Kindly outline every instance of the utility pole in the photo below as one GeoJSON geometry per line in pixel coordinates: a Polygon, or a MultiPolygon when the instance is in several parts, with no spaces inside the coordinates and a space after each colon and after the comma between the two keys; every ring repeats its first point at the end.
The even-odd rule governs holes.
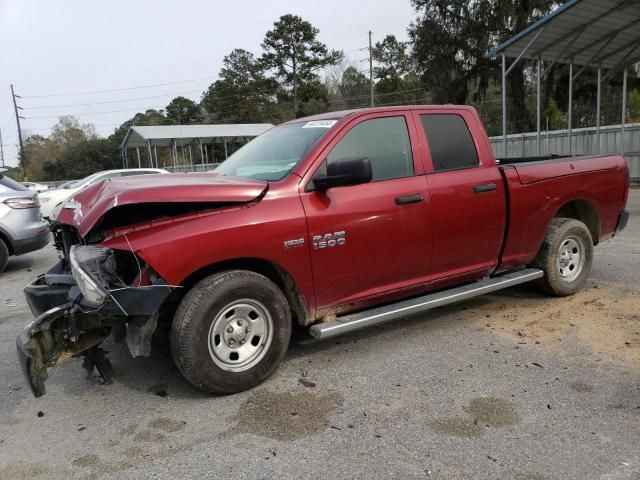
{"type": "Polygon", "coordinates": [[[372,108],[374,105],[374,91],[373,62],[372,39],[372,32],[370,31],[368,32],[369,44],[369,56],[370,90],[370,102],[372,108]]]}
{"type": "Polygon", "coordinates": [[[26,159],[24,155],[23,141],[21,131],[20,118],[25,119],[19,115],[18,110],[23,108],[18,107],[16,102],[16,98],[22,98],[15,94],[13,85],[11,83],[11,90],[14,107],[15,114],[16,118],[18,135],[19,141],[20,153],[20,157],[22,165],[23,173],[23,181],[27,181],[26,174],[26,159]]]}
{"type": "Polygon", "coordinates": [[[1,166],[3,169],[5,166],[4,155],[3,150],[2,133],[0,129],[0,158],[2,163],[1,166]]]}

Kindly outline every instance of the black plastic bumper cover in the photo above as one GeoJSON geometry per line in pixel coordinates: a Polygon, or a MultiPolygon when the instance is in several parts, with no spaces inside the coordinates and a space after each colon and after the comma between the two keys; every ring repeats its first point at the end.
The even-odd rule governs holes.
{"type": "Polygon", "coordinates": [[[146,317],[157,317],[158,312],[164,301],[171,292],[171,288],[161,280],[150,286],[132,287],[110,292],[111,300],[99,308],[84,303],[79,289],[71,275],[63,273],[59,263],[46,274],[40,276],[24,289],[25,297],[35,318],[16,339],[18,357],[25,377],[34,395],[39,397],[45,394],[45,381],[48,377],[48,371],[64,359],[81,352],[101,342],[109,332],[110,327],[120,322],[137,320],[146,317]]]}
{"type": "Polygon", "coordinates": [[[48,378],[48,371],[44,363],[45,353],[39,343],[32,341],[33,334],[40,330],[43,324],[52,322],[65,315],[70,304],[68,303],[57,307],[55,307],[37,317],[34,321],[29,324],[17,338],[16,342],[19,361],[25,378],[35,397],[40,397],[46,393],[44,381],[48,378]]]}
{"type": "Polygon", "coordinates": [[[617,233],[621,231],[627,226],[629,218],[629,213],[627,210],[623,210],[619,217],[615,231],[617,233]]]}

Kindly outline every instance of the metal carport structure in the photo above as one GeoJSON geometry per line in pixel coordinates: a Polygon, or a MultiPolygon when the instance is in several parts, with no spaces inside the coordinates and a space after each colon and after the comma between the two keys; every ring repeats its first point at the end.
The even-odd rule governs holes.
{"type": "Polygon", "coordinates": [[[640,61],[640,0],[569,0],[561,6],[489,52],[490,57],[501,57],[502,65],[502,131],[504,157],[507,151],[507,119],[506,78],[517,63],[524,59],[536,60],[536,137],[538,155],[540,154],[541,90],[541,81],[554,65],[561,63],[569,65],[568,106],[567,125],[570,154],[571,152],[573,82],[589,67],[597,68],[596,133],[598,149],[600,145],[600,129],[601,83],[617,70],[623,69],[622,106],[620,145],[620,153],[624,154],[624,137],[628,67],[640,61]],[[507,67],[507,58],[514,58],[513,62],[507,67]],[[575,73],[573,67],[580,67],[575,73]],[[607,70],[603,78],[602,70],[607,70]]]}
{"type": "Polygon", "coordinates": [[[151,167],[158,167],[158,158],[157,147],[170,148],[174,168],[178,166],[178,146],[188,149],[189,157],[189,164],[193,167],[193,153],[191,148],[194,143],[198,143],[200,154],[200,164],[216,163],[211,149],[212,157],[210,163],[207,146],[217,142],[222,143],[224,147],[225,160],[227,156],[227,142],[240,140],[246,142],[273,127],[273,124],[261,123],[259,124],[224,124],[190,125],[133,126],[130,127],[121,144],[121,149],[124,169],[129,167],[128,150],[135,148],[138,168],[141,166],[141,160],[140,149],[146,149],[151,167]]]}

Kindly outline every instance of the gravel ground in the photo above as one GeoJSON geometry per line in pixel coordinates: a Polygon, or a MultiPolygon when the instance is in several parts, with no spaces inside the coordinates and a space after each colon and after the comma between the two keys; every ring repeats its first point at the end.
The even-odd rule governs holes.
{"type": "Polygon", "coordinates": [[[101,385],[96,378],[87,378],[79,360],[66,361],[47,382],[48,395],[34,400],[23,380],[15,354],[14,338],[31,318],[20,289],[57,260],[52,247],[11,260],[6,272],[0,276],[0,479],[75,478],[99,479],[140,478],[399,478],[548,480],[553,479],[640,479],[640,191],[633,191],[629,205],[632,215],[628,228],[618,237],[598,247],[588,288],[571,298],[546,298],[523,286],[335,340],[314,343],[299,335],[279,370],[267,382],[252,391],[226,397],[207,397],[189,386],[174,366],[167,345],[155,343],[151,359],[131,359],[124,345],[107,345],[116,373],[113,385],[101,385]]]}

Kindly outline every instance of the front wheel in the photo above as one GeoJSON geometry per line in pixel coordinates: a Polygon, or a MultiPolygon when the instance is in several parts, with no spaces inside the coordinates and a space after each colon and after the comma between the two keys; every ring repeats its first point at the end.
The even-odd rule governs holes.
{"type": "Polygon", "coordinates": [[[540,250],[533,264],[544,271],[544,276],[538,281],[538,285],[542,290],[557,296],[565,296],[573,294],[584,286],[591,268],[593,259],[593,242],[590,232],[583,222],[567,218],[554,218],[551,222],[540,250]]]}
{"type": "Polygon", "coordinates": [[[291,335],[292,325],[289,305],[282,291],[268,278],[250,271],[237,270],[219,273],[206,278],[194,286],[183,299],[175,314],[171,331],[171,348],[175,363],[188,381],[201,390],[216,394],[231,394],[251,388],[263,382],[276,368],[286,353],[291,335]]]}

